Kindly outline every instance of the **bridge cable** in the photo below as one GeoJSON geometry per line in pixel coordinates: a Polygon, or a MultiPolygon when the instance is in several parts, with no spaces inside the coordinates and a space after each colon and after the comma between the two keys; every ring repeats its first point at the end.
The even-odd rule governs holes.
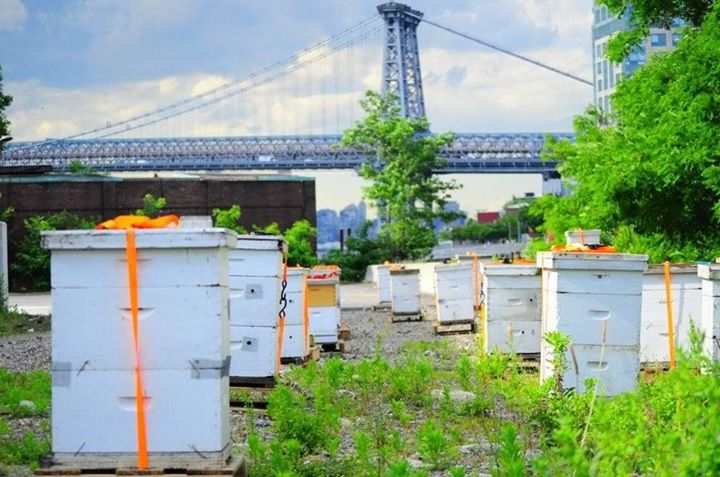
{"type": "Polygon", "coordinates": [[[589,86],[594,86],[593,82],[570,73],[559,69],[523,55],[514,52],[470,35],[456,30],[450,27],[431,21],[426,18],[415,15],[407,11],[406,14],[435,27],[467,39],[474,42],[524,61],[574,80],[589,86]]]}

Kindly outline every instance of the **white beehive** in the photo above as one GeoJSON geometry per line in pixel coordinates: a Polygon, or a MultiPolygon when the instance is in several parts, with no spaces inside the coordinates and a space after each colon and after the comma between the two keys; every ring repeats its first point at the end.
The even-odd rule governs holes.
{"type": "Polygon", "coordinates": [[[377,265],[377,287],[379,302],[381,303],[390,302],[392,297],[391,293],[390,272],[391,265],[384,264],[382,265],[377,265]]]}
{"type": "Polygon", "coordinates": [[[595,229],[589,230],[574,230],[565,232],[566,242],[568,244],[572,244],[595,245],[600,244],[600,240],[601,230],[595,229]]]}
{"type": "Polygon", "coordinates": [[[702,280],[701,317],[701,328],[705,333],[703,347],[706,354],[715,360],[720,359],[720,347],[717,340],[720,339],[720,265],[716,264],[698,264],[698,274],[702,280]]]}
{"type": "MultiPolygon", "coordinates": [[[[143,381],[149,463],[152,467],[177,467],[197,465],[224,465],[229,455],[230,442],[228,374],[230,360],[227,300],[227,248],[235,245],[235,235],[222,229],[156,229],[136,231],[139,310],[139,350],[143,381]]],[[[134,350],[127,267],[125,231],[83,231],[43,232],[43,245],[51,250],[52,318],[52,445],[55,463],[86,468],[137,466],[137,443],[134,350]]]]}
{"type": "Polygon", "coordinates": [[[520,354],[540,354],[541,330],[541,274],[536,265],[512,264],[480,264],[480,269],[484,299],[483,308],[483,329],[484,347],[486,351],[513,352],[520,354]]]}
{"type": "Polygon", "coordinates": [[[306,278],[308,274],[308,269],[302,268],[289,268],[288,274],[287,298],[288,302],[286,310],[286,324],[283,339],[282,357],[291,359],[304,358],[309,353],[309,314],[306,314],[305,298],[306,286],[306,278]]]}
{"type": "Polygon", "coordinates": [[[435,266],[435,288],[437,319],[438,323],[454,323],[474,321],[475,317],[473,296],[474,292],[473,267],[472,263],[458,263],[456,264],[439,264],[435,266]]]}
{"type": "Polygon", "coordinates": [[[237,245],[229,251],[229,284],[230,342],[231,359],[230,376],[231,380],[241,380],[245,378],[262,378],[274,376],[279,366],[278,361],[281,357],[278,339],[283,254],[287,252],[287,245],[281,236],[243,235],[237,237],[237,245]]]}
{"type": "Polygon", "coordinates": [[[310,333],[317,344],[333,344],[338,342],[341,318],[339,284],[341,272],[340,268],[312,268],[308,274],[309,312],[310,333]]]}
{"type": "MultiPolygon", "coordinates": [[[[666,291],[663,265],[652,265],[644,275],[642,294],[642,309],[640,343],[640,355],[641,363],[659,363],[663,364],[669,362],[669,344],[666,291]]],[[[688,349],[691,321],[697,328],[701,328],[701,317],[702,283],[698,273],[696,265],[671,265],[670,269],[671,279],[671,293],[673,316],[674,340],[676,348],[688,349]]]]}
{"type": "MultiPolygon", "coordinates": [[[[542,268],[543,277],[542,334],[558,330],[570,337],[575,361],[568,350],[565,357],[569,367],[563,378],[563,385],[585,392],[585,379],[596,377],[599,381],[599,392],[604,395],[611,396],[632,390],[635,386],[640,368],[639,354],[643,272],[647,269],[647,255],[551,252],[541,252],[537,258],[537,265],[542,268]],[[576,376],[574,362],[577,362],[578,372],[576,376]]],[[[548,379],[552,374],[552,350],[544,339],[541,343],[541,379],[548,379]]]]}
{"type": "Polygon", "coordinates": [[[391,290],[392,298],[391,305],[392,313],[396,315],[415,315],[420,314],[421,310],[419,274],[419,270],[413,269],[391,269],[390,273],[391,281],[391,290]]]}

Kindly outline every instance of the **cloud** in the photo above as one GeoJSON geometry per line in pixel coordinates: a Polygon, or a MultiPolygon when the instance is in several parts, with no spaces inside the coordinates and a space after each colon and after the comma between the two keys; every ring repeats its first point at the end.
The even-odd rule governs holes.
{"type": "Polygon", "coordinates": [[[27,11],[22,1],[23,0],[0,0],[0,32],[5,31],[15,31],[20,30],[24,27],[27,16],[27,11]]]}

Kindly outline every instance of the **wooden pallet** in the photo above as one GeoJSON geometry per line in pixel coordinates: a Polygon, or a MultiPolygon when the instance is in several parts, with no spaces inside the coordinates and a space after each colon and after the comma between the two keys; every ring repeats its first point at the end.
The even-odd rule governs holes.
{"type": "MultiPolygon", "coordinates": [[[[245,458],[238,456],[231,456],[226,465],[217,467],[203,466],[201,461],[198,466],[190,466],[182,467],[178,464],[174,467],[159,467],[142,470],[131,467],[109,467],[105,468],[83,467],[76,467],[64,465],[56,465],[38,468],[33,474],[37,476],[71,476],[80,475],[88,477],[115,475],[124,477],[161,475],[174,476],[203,476],[244,477],[246,473],[246,467],[245,458]]],[[[150,463],[152,464],[153,458],[151,454],[150,463]]]]}
{"type": "Polygon", "coordinates": [[[435,334],[440,335],[447,335],[464,334],[475,333],[477,329],[477,325],[476,322],[472,321],[461,322],[449,324],[445,324],[435,321],[432,326],[435,334]]]}
{"type": "Polygon", "coordinates": [[[410,322],[422,321],[423,317],[422,313],[414,314],[396,314],[392,313],[390,317],[391,323],[410,322]]]}
{"type": "Polygon", "coordinates": [[[323,343],[319,344],[323,353],[345,353],[345,341],[341,339],[337,339],[339,340],[335,343],[323,343]]]}
{"type": "Polygon", "coordinates": [[[234,409],[255,409],[262,410],[267,409],[268,403],[268,395],[275,389],[270,387],[254,387],[232,386],[230,388],[230,407],[234,409]]]}
{"type": "Polygon", "coordinates": [[[316,345],[312,345],[308,353],[305,357],[293,358],[282,358],[281,361],[282,364],[287,364],[304,365],[312,361],[317,361],[320,357],[320,346],[316,345]]]}
{"type": "Polygon", "coordinates": [[[350,339],[350,330],[348,326],[346,325],[342,325],[339,330],[339,339],[343,341],[346,341],[350,339]]]}

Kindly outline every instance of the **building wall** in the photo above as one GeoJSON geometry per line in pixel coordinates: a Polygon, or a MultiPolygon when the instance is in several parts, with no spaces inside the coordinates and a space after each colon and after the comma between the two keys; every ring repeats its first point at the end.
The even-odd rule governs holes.
{"type": "Polygon", "coordinates": [[[593,50],[594,104],[605,112],[610,112],[612,108],[610,98],[620,80],[624,77],[629,77],[640,67],[646,63],[649,55],[659,52],[673,50],[680,38],[680,23],[674,24],[672,29],[651,28],[650,36],[646,38],[642,45],[634,50],[622,64],[611,63],[605,56],[608,42],[616,33],[630,29],[630,10],[619,18],[612,16],[604,5],[595,5],[593,9],[594,17],[592,31],[593,50]]]}

